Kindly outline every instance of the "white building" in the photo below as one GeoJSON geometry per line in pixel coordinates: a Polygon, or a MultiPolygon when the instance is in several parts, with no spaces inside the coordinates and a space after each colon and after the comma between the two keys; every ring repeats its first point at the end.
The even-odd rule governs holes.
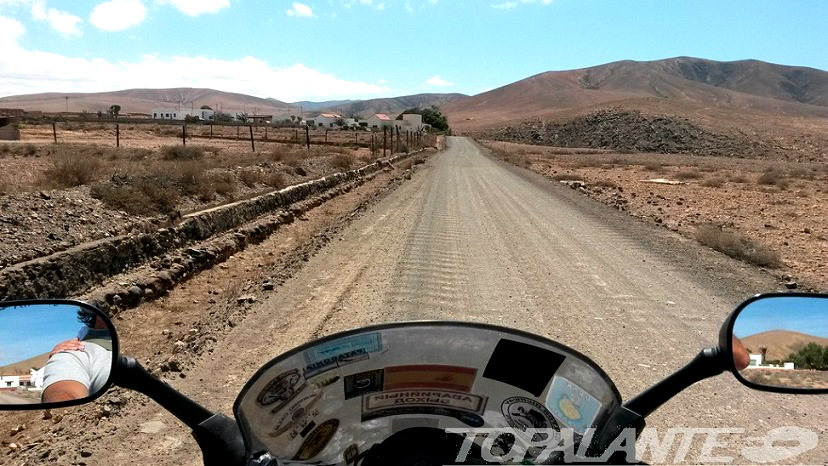
{"type": "Polygon", "coordinates": [[[341,115],[330,113],[323,113],[312,119],[316,127],[333,128],[337,120],[342,119],[341,115]]]}
{"type": "Polygon", "coordinates": [[[395,129],[401,133],[410,132],[422,132],[424,128],[422,120],[422,115],[418,114],[402,114],[402,120],[394,120],[395,129]]]}
{"type": "Polygon", "coordinates": [[[196,109],[191,111],[171,108],[157,108],[152,110],[152,114],[151,115],[153,119],[168,120],[178,120],[183,121],[188,116],[195,116],[204,121],[208,121],[213,120],[215,111],[207,109],[196,109]]]}
{"type": "Polygon", "coordinates": [[[794,370],[795,366],[793,362],[786,362],[781,365],[769,364],[763,364],[763,358],[761,354],[749,354],[750,361],[747,369],[756,368],[770,368],[788,370],[794,370]]]}
{"type": "Polygon", "coordinates": [[[375,114],[367,119],[367,127],[374,130],[381,130],[384,128],[393,128],[394,120],[386,114],[375,114]]]}

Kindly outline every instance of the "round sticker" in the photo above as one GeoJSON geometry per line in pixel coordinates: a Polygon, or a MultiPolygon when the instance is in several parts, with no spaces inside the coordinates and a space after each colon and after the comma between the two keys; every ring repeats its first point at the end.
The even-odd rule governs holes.
{"type": "Polygon", "coordinates": [[[277,411],[295,397],[305,386],[305,383],[297,387],[301,377],[297,368],[279,375],[266,385],[257,398],[257,402],[262,406],[267,406],[278,402],[277,406],[273,408],[273,412],[277,411]]]}
{"type": "Polygon", "coordinates": [[[336,432],[340,421],[336,419],[331,419],[317,426],[307,437],[292,460],[305,461],[310,460],[319,454],[329,442],[336,432]]]}
{"type": "MultiPolygon", "coordinates": [[[[524,432],[528,429],[553,429],[559,432],[559,427],[552,415],[542,404],[533,399],[525,397],[512,397],[505,400],[502,405],[502,412],[509,425],[514,428],[524,432]]],[[[532,437],[532,441],[539,441],[548,439],[547,434],[541,433],[537,433],[532,437]]]]}

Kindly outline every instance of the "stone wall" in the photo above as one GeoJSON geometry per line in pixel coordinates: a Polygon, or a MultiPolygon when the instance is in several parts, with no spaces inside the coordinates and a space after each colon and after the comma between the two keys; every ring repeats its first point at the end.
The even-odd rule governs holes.
{"type": "MultiPolygon", "coordinates": [[[[179,263],[169,269],[164,277],[157,277],[158,283],[175,281],[183,275],[205,268],[233,253],[249,241],[261,241],[283,224],[293,220],[292,205],[303,203],[305,209],[318,205],[334,196],[351,189],[357,183],[387,166],[413,154],[400,154],[387,160],[375,162],[354,170],[334,174],[318,179],[295,185],[250,199],[221,206],[185,216],[175,227],[159,229],[150,233],[128,235],[104,239],[78,246],[61,252],[9,267],[0,272],[0,301],[37,298],[63,298],[82,293],[111,277],[147,263],[152,259],[206,240],[251,222],[260,217],[276,213],[281,209],[286,211],[265,221],[246,226],[225,240],[224,246],[207,250],[189,248],[185,254],[179,256],[179,263]]],[[[149,289],[154,292],[155,284],[148,284],[120,297],[123,301],[138,299],[149,289]]]]}

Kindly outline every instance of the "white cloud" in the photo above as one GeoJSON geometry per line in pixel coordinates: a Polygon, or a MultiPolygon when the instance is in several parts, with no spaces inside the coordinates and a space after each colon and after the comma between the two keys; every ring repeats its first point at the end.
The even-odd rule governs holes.
{"type": "Polygon", "coordinates": [[[287,10],[288,16],[297,17],[315,17],[312,8],[307,5],[299,3],[293,3],[291,9],[287,10]]]}
{"type": "Polygon", "coordinates": [[[452,86],[455,84],[454,83],[446,81],[443,79],[438,75],[427,80],[426,83],[432,86],[437,86],[441,87],[448,86],[452,86]]]}
{"type": "Polygon", "coordinates": [[[97,5],[91,12],[89,20],[91,24],[100,29],[107,31],[120,31],[140,23],[146,18],[146,8],[141,0],[112,0],[97,5]]]}
{"type": "Polygon", "coordinates": [[[35,20],[48,22],[52,28],[65,35],[72,35],[77,36],[81,35],[79,24],[83,21],[80,17],[52,8],[47,9],[44,1],[38,1],[32,5],[32,14],[35,20]]]}
{"type": "Polygon", "coordinates": [[[545,5],[551,4],[555,0],[521,0],[517,1],[509,0],[501,3],[493,4],[492,7],[496,9],[512,9],[516,7],[520,4],[526,4],[539,3],[545,5]]]}
{"type": "Polygon", "coordinates": [[[285,101],[294,101],[309,98],[323,98],[342,97],[357,98],[374,97],[390,91],[386,85],[346,80],[297,64],[285,67],[275,67],[262,60],[250,56],[232,60],[222,60],[203,57],[169,56],[149,54],[134,62],[113,62],[100,58],[84,58],[70,57],[48,52],[24,50],[16,42],[25,32],[25,27],[17,21],[0,16],[0,41],[6,45],[0,57],[0,80],[3,84],[0,96],[44,92],[96,92],[135,88],[157,88],[180,87],[212,88],[263,97],[272,97],[285,101]]]}
{"type": "Polygon", "coordinates": [[[189,16],[196,16],[207,13],[214,13],[222,9],[230,6],[230,0],[157,0],[159,4],[171,4],[180,11],[189,16]]]}

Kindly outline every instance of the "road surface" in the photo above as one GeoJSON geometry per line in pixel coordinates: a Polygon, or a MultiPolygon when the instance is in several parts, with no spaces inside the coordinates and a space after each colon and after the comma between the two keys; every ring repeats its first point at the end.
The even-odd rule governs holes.
{"type": "MultiPolygon", "coordinates": [[[[211,408],[229,413],[238,390],[253,372],[272,357],[314,337],[373,323],[417,319],[469,320],[510,326],[547,336],[577,349],[601,364],[627,399],[689,361],[701,348],[715,343],[720,323],[736,304],[755,292],[775,288],[775,283],[767,276],[682,239],[664,229],[649,226],[591,200],[574,191],[488,157],[471,140],[450,137],[448,149],[432,158],[426,167],[367,212],[274,293],[253,304],[246,317],[216,343],[214,353],[204,356],[175,386],[211,408]]],[[[732,428],[737,432],[717,438],[727,446],[711,450],[713,455],[733,456],[732,463],[750,462],[739,454],[750,436],[764,436],[772,427],[801,426],[825,437],[826,418],[823,400],[752,392],[725,375],[696,385],[653,414],[649,423],[663,436],[667,427],[732,428]]],[[[168,414],[150,404],[138,412],[114,421],[122,427],[115,437],[131,445],[95,462],[101,464],[200,464],[190,439],[168,414]],[[136,433],[139,424],[161,419],[167,427],[159,432],[136,433]]],[[[823,464],[827,447],[823,444],[793,461],[823,464]]],[[[697,463],[703,437],[697,437],[684,462],[697,463]]],[[[680,462],[672,453],[661,461],[680,462]]]]}

